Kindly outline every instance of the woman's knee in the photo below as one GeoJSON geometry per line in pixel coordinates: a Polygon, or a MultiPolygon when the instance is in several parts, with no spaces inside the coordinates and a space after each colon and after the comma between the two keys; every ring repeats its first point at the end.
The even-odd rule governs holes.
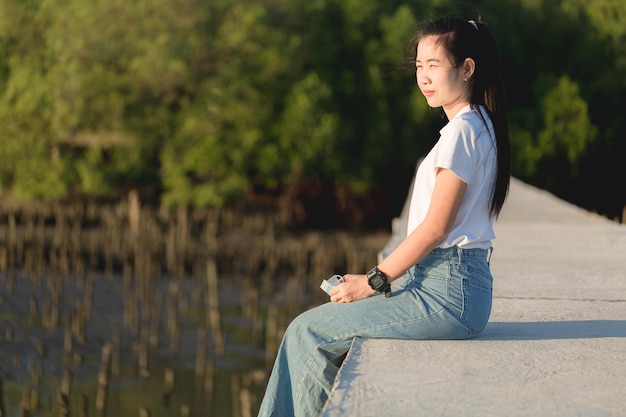
{"type": "Polygon", "coordinates": [[[323,339],[328,330],[329,323],[328,316],[329,313],[323,305],[318,307],[305,311],[300,314],[291,321],[286,330],[285,335],[286,338],[295,338],[300,340],[310,338],[317,340],[321,338],[323,339]]]}

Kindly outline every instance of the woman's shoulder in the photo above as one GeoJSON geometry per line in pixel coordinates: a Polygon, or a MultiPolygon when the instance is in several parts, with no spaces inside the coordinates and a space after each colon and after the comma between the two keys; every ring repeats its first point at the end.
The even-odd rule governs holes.
{"type": "Polygon", "coordinates": [[[448,121],[441,131],[442,134],[467,133],[474,131],[479,127],[482,122],[479,115],[473,111],[469,110],[467,111],[459,112],[454,118],[448,121]]]}
{"type": "Polygon", "coordinates": [[[462,124],[469,124],[473,126],[476,125],[483,124],[486,122],[491,122],[487,109],[482,105],[469,105],[458,113],[456,117],[450,121],[455,122],[462,124]]]}

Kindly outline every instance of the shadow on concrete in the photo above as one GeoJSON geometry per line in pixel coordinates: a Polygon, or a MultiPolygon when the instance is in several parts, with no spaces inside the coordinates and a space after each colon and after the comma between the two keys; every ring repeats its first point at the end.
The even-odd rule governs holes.
{"type": "Polygon", "coordinates": [[[485,329],[475,340],[487,340],[491,341],[498,340],[546,340],[569,339],[602,338],[626,338],[626,320],[583,320],[579,321],[560,321],[538,322],[490,322],[485,329]]]}

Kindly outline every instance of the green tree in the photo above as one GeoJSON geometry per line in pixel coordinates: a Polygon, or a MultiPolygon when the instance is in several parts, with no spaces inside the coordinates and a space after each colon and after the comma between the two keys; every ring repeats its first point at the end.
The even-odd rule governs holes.
{"type": "Polygon", "coordinates": [[[183,205],[189,204],[219,206],[243,197],[255,171],[255,156],[266,137],[269,123],[275,112],[276,95],[279,91],[279,80],[287,76],[286,67],[280,57],[290,56],[288,44],[281,42],[280,32],[272,28],[267,22],[272,18],[259,2],[242,2],[211,11],[220,16],[219,22],[211,20],[214,24],[204,46],[209,50],[205,71],[199,75],[195,91],[182,102],[176,121],[176,131],[165,143],[161,156],[163,163],[162,179],[164,186],[163,200],[166,204],[183,205]]]}
{"type": "Polygon", "coordinates": [[[125,2],[121,1],[98,2],[66,1],[20,2],[4,0],[5,17],[3,39],[10,53],[9,71],[0,104],[3,142],[2,155],[14,164],[2,166],[4,186],[12,189],[16,196],[62,198],[73,190],[89,195],[105,195],[120,185],[155,187],[159,182],[159,150],[164,139],[171,134],[173,117],[180,99],[193,84],[189,78],[190,55],[196,42],[192,35],[196,2],[187,2],[184,7],[168,1],[125,2]],[[23,17],[15,21],[7,17],[16,15],[23,17]]]}
{"type": "Polygon", "coordinates": [[[508,91],[515,175],[567,198],[587,198],[616,212],[626,203],[626,192],[599,195],[594,184],[606,177],[619,177],[619,156],[626,152],[625,121],[619,115],[626,87],[626,3],[618,0],[481,0],[472,5],[451,0],[402,1],[350,0],[239,0],[189,1],[157,0],[86,2],[79,0],[0,0],[0,183],[2,193],[27,198],[118,197],[131,187],[143,191],[142,198],[171,205],[217,206],[255,201],[259,194],[270,195],[287,209],[298,206],[304,220],[324,207],[346,213],[357,224],[376,211],[395,216],[401,206],[417,159],[429,149],[444,121],[439,110],[429,109],[415,84],[412,63],[402,61],[409,38],[419,19],[445,14],[474,17],[480,12],[496,35],[500,48],[508,91]]]}
{"type": "Polygon", "coordinates": [[[4,82],[1,89],[0,110],[0,154],[2,161],[0,175],[3,189],[10,188],[16,197],[30,198],[42,194],[52,197],[64,196],[67,188],[63,176],[65,172],[65,161],[60,151],[58,138],[50,137],[48,130],[52,117],[50,109],[53,89],[48,80],[46,69],[50,64],[44,44],[46,20],[33,2],[10,2],[3,3],[0,24],[4,56],[4,82]]]}

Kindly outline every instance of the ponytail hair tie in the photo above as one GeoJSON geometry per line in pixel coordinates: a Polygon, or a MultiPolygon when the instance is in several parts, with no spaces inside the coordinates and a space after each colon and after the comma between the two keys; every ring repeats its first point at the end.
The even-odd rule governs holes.
{"type": "Polygon", "coordinates": [[[473,20],[469,20],[468,23],[470,23],[478,32],[478,27],[475,21],[473,20]]]}

